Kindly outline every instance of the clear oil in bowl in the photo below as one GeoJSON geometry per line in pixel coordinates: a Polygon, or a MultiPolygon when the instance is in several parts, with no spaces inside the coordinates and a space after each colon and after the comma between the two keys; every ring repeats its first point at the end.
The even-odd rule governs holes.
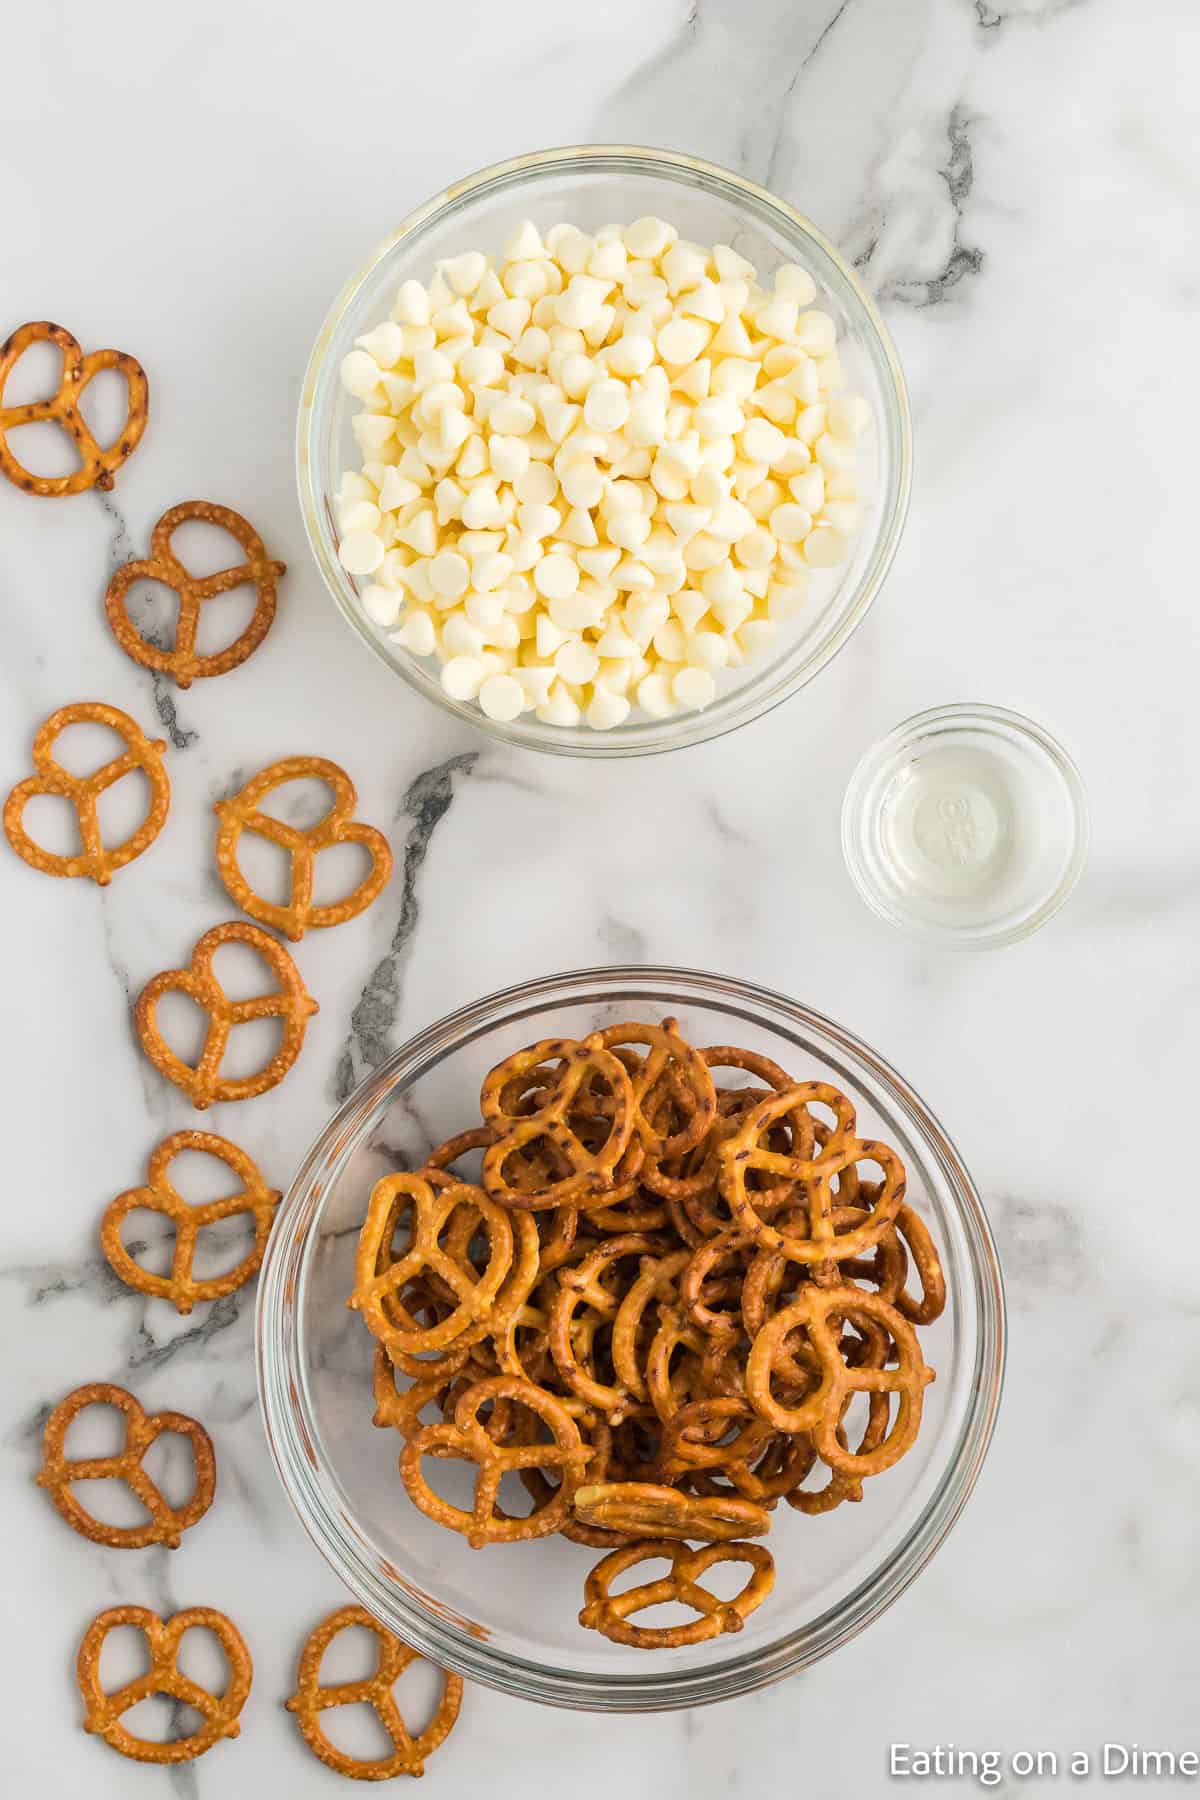
{"type": "Polygon", "coordinates": [[[1082,783],[1071,759],[1042,729],[1015,713],[992,707],[950,706],[922,714],[904,723],[866,753],[850,781],[843,809],[842,836],[847,866],[865,900],[883,917],[914,934],[962,947],[994,945],[1015,941],[1042,923],[1066,898],[1086,860],[1088,821],[1082,783]]]}

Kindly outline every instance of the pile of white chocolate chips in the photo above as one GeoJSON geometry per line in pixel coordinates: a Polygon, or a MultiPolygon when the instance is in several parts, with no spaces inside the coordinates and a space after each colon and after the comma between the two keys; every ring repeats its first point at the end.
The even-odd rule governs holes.
{"type": "Polygon", "coordinates": [[[359,582],[363,607],[376,626],[414,655],[440,659],[443,690],[504,722],[530,711],[550,726],[606,729],[624,724],[635,704],[654,719],[710,704],[718,675],[769,651],[780,625],[803,609],[810,572],[842,563],[859,517],[855,441],[872,420],[866,400],[845,391],[832,317],[816,307],[813,278],[795,263],[777,268],[770,292],[757,285],[755,267],[724,244],[708,250],[683,240],[669,223],[651,217],[588,234],[569,224],[518,227],[497,261],[475,251],[439,263],[430,285],[404,281],[389,319],[361,337],[341,365],[342,384],[362,405],[352,424],[365,461],[342,478],[337,501],[341,563],[359,582]]]}

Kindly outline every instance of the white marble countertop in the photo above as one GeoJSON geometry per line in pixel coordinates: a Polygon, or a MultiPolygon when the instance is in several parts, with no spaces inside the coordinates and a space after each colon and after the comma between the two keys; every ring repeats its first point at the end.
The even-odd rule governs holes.
{"type": "Polygon", "coordinates": [[[0,483],[4,789],[26,769],[32,727],[64,700],[101,694],[170,734],[175,801],[162,843],[107,889],[39,878],[4,852],[6,1179],[0,1286],[7,1627],[0,1644],[5,1792],[58,1796],[333,1794],[282,1708],[301,1635],[341,1592],[291,1514],[267,1456],[255,1401],[249,1292],[183,1319],[120,1288],[96,1254],[95,1223],[109,1197],[140,1181],[150,1145],[194,1116],[137,1054],[128,997],[230,910],[209,866],[207,807],[233,776],[300,748],[324,751],[355,773],[364,816],[388,827],[402,868],[383,900],[353,926],[305,940],[301,962],[323,1009],[294,1073],[246,1117],[213,1113],[280,1182],[333,1102],[348,1050],[357,1072],[442,1012],[511,980],[594,962],[648,959],[718,969],[786,990],[844,1022],[897,1063],[949,1125],[984,1193],[1006,1266],[1013,1332],[1005,1403],[988,1465],[961,1523],[920,1582],[859,1640],[799,1679],[722,1708],[611,1724],[472,1691],[462,1726],[426,1777],[444,1795],[613,1794],[885,1794],[888,1742],[998,1746],[1185,1745],[1194,1726],[1200,1449],[1200,1314],[1192,1157],[1200,887],[1193,786],[1199,744],[1193,423],[1200,357],[1194,86],[1200,15],[1174,0],[612,0],[600,7],[242,2],[75,8],[50,0],[9,20],[5,37],[4,324],[48,316],[140,356],[155,383],[150,432],[108,498],[35,501],[0,483]],[[658,142],[720,161],[782,192],[851,253],[882,298],[913,388],[917,478],[906,538],[879,604],[838,662],[799,698],[732,738],[676,756],[609,767],[505,752],[408,694],[343,628],[308,556],[292,485],[292,423],[310,339],[347,270],[411,207],[465,171],[531,147],[581,140],[658,142]],[[972,697],[1017,707],[1046,724],[1078,757],[1093,800],[1092,864],[1067,910],[1024,946],[970,958],[915,948],[877,923],[853,895],[839,858],[837,810],[851,766],[876,735],[923,706],[972,697]],[[291,566],[271,640],[239,673],[174,697],[114,651],[100,614],[103,583],[169,503],[196,493],[237,505],[291,566]],[[71,1661],[85,1621],[116,1600],[226,1606],[251,1641],[257,1674],[239,1742],[175,1773],[135,1768],[80,1732],[71,1661]],[[222,1484],[215,1510],[179,1553],[99,1551],[67,1531],[32,1482],[43,1410],[81,1380],[127,1380],[148,1404],[197,1412],[216,1436],[222,1484]]]}

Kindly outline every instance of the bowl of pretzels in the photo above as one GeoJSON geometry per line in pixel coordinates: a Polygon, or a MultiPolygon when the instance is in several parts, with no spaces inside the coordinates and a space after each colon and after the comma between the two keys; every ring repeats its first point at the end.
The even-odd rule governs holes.
{"type": "Polygon", "coordinates": [[[403,1639],[449,1669],[523,1698],[598,1710],[658,1710],[704,1703],[762,1687],[838,1647],[886,1608],[931,1559],[967,1500],[986,1454],[998,1407],[1005,1350],[1000,1266],[980,1198],[953,1144],[921,1099],[884,1060],[844,1029],[785,996],[712,974],[636,966],[553,976],[487,997],[418,1033],[356,1091],[319,1135],[287,1194],[263,1264],[257,1328],[260,1395],[269,1445],[288,1496],[309,1534],[356,1598],[403,1639]]]}

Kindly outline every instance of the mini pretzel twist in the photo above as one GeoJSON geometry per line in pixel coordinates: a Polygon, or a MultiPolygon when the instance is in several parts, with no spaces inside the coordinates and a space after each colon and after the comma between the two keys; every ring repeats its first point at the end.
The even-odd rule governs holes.
{"type": "Polygon", "coordinates": [[[587,1306],[596,1321],[614,1321],[620,1300],[605,1288],[600,1277],[623,1257],[646,1255],[655,1249],[655,1241],[646,1235],[627,1233],[606,1239],[575,1266],[559,1271],[559,1291],[550,1312],[548,1343],[559,1373],[568,1386],[585,1401],[610,1415],[621,1408],[631,1391],[619,1376],[615,1383],[602,1383],[582,1365],[577,1346],[579,1331],[576,1317],[579,1306],[587,1306]]]}
{"type": "Polygon", "coordinates": [[[251,1279],[261,1265],[280,1192],[267,1187],[254,1161],[234,1143],[214,1134],[186,1129],[168,1136],[150,1154],[147,1185],[123,1193],[110,1202],[102,1218],[98,1236],[106,1259],[122,1281],[139,1292],[171,1301],[180,1315],[189,1314],[196,1301],[210,1301],[235,1291],[251,1279]],[[199,1231],[220,1221],[246,1213],[253,1215],[254,1245],[234,1268],[216,1277],[196,1278],[192,1272],[199,1231]],[[194,1205],[183,1199],[166,1173],[173,1158],[185,1151],[204,1153],[222,1161],[243,1184],[236,1194],[194,1205]],[[162,1276],[144,1268],[124,1245],[120,1232],[123,1220],[134,1210],[148,1210],[168,1216],[175,1228],[171,1272],[162,1276]]]}
{"type": "Polygon", "coordinates": [[[453,1423],[427,1425],[408,1440],[400,1457],[400,1473],[411,1499],[427,1516],[465,1536],[473,1549],[492,1543],[524,1541],[552,1534],[570,1521],[570,1505],[591,1453],[581,1438],[577,1425],[560,1401],[533,1383],[501,1375],[479,1381],[467,1389],[457,1402],[453,1423]],[[547,1502],[523,1518],[507,1518],[495,1510],[495,1499],[504,1474],[525,1470],[559,1468],[562,1477],[547,1502]],[[477,1417],[484,1405],[506,1399],[515,1401],[533,1413],[549,1428],[553,1441],[495,1445],[477,1417]],[[469,1514],[431,1491],[421,1472],[421,1459],[426,1454],[474,1461],[478,1465],[473,1508],[469,1514]]]}
{"type": "MultiPolygon", "coordinates": [[[[739,1395],[716,1395],[684,1405],[664,1424],[662,1458],[664,1471],[674,1476],[705,1470],[722,1473],[747,1499],[762,1500],[765,1489],[750,1467],[761,1455],[773,1435],[772,1428],[754,1412],[748,1401],[739,1395]]],[[[732,1532],[727,1535],[757,1535],[748,1525],[743,1532],[732,1532]]]]}
{"type": "Polygon", "coordinates": [[[51,1413],[45,1426],[43,1464],[36,1478],[68,1525],[90,1541],[115,1548],[140,1548],[154,1543],[177,1549],[182,1533],[200,1520],[213,1502],[216,1479],[213,1445],[206,1431],[195,1419],[169,1410],[147,1415],[138,1400],[124,1389],[103,1382],[86,1384],[65,1397],[51,1413]],[[143,1466],[146,1453],[161,1434],[170,1432],[186,1437],[191,1449],[196,1479],[191,1498],[183,1507],[172,1507],[143,1466]],[[93,1404],[116,1407],[123,1416],[124,1441],[117,1455],[68,1460],[63,1453],[67,1432],[78,1414],[93,1404]],[[150,1516],[146,1523],[123,1527],[106,1524],[89,1513],[71,1490],[74,1482],[123,1479],[150,1516]]]}
{"type": "Polygon", "coordinates": [[[644,1649],[674,1648],[697,1644],[742,1629],[746,1618],[767,1598],[774,1584],[774,1561],[763,1546],[738,1542],[709,1544],[699,1550],[660,1539],[648,1539],[610,1553],[591,1570],[585,1581],[585,1605],[579,1616],[583,1627],[597,1630],[612,1641],[644,1649]],[[722,1562],[748,1563],[752,1572],[741,1592],[730,1602],[720,1601],[698,1583],[701,1576],[711,1567],[722,1562]],[[691,1624],[666,1627],[639,1627],[626,1622],[637,1613],[668,1603],[682,1603],[701,1615],[691,1624]],[[669,1575],[615,1595],[610,1594],[611,1583],[640,1562],[666,1559],[672,1564],[669,1575]]]}
{"type": "Polygon", "coordinates": [[[239,1735],[239,1717],[249,1693],[253,1671],[250,1654],[240,1633],[223,1613],[208,1607],[188,1608],[166,1620],[142,1606],[122,1605],[106,1609],[91,1623],[80,1644],[76,1665],[77,1681],[85,1706],[84,1730],[99,1735],[119,1754],[140,1762],[174,1764],[197,1758],[222,1739],[239,1735]],[[148,1741],[129,1732],[120,1722],[123,1714],[143,1700],[159,1693],[201,1714],[203,1725],[186,1737],[165,1742],[148,1741]],[[99,1662],[105,1639],[111,1631],[129,1624],[143,1630],[150,1649],[151,1665],[146,1673],[109,1694],[104,1691],[99,1682],[99,1662]],[[218,1698],[177,1668],[178,1647],[185,1632],[192,1627],[208,1627],[220,1641],[230,1672],[227,1690],[218,1698]]]}
{"type": "Polygon", "coordinates": [[[281,1081],[300,1053],[309,1017],[320,1009],[305,988],[297,967],[283,945],[256,925],[235,921],[215,926],[197,941],[187,968],[165,971],[153,977],[139,995],[134,1008],[134,1024],[144,1052],[160,1073],[185,1092],[199,1111],[218,1101],[243,1100],[267,1091],[281,1081]],[[156,1027],[157,1002],[169,991],[185,992],[208,1016],[208,1027],[200,1060],[194,1068],[175,1054],[156,1027]],[[246,1000],[230,1001],[211,967],[217,949],[229,942],[242,942],[256,950],[277,977],[278,989],[246,1000]],[[266,1017],[283,1020],[283,1039],[277,1052],[261,1069],[249,1076],[222,1078],[219,1069],[233,1026],[266,1017]]]}
{"type": "Polygon", "coordinates": [[[230,897],[251,917],[284,933],[291,941],[300,941],[308,928],[329,928],[357,916],[373,902],[391,877],[393,862],[390,846],[380,831],[352,817],[358,799],[352,780],[336,763],[314,756],[297,756],[281,760],[260,771],[232,798],[217,803],[214,809],[219,820],[215,850],[218,873],[230,897]],[[249,831],[286,850],[290,863],[288,900],[282,905],[267,901],[252,888],[238,864],[238,846],[242,831],[249,831]],[[316,905],[312,899],[315,859],[322,850],[346,843],[361,845],[370,854],[371,869],[353,891],[335,903],[316,905]],[[306,777],[322,781],[331,789],[334,797],[327,813],[315,824],[303,830],[258,809],[262,801],[277,788],[306,777]]]}
{"type": "Polygon", "coordinates": [[[400,1174],[382,1178],[374,1187],[356,1254],[355,1287],[347,1304],[359,1311],[372,1334],[390,1354],[397,1351],[415,1354],[475,1343],[491,1329],[491,1311],[513,1260],[514,1240],[509,1214],[471,1183],[458,1183],[436,1190],[418,1175],[400,1174]],[[444,1320],[430,1327],[420,1326],[404,1308],[401,1297],[406,1284],[424,1271],[438,1276],[459,1303],[444,1320]],[[477,1223],[488,1239],[488,1261],[481,1275],[441,1246],[440,1239],[457,1212],[466,1207],[472,1236],[477,1223]],[[405,1203],[412,1216],[411,1242],[402,1256],[390,1261],[390,1242],[405,1203]]]}
{"type": "Polygon", "coordinates": [[[56,323],[43,321],[24,324],[0,346],[0,472],[25,492],[46,496],[64,496],[96,487],[106,490],[113,488],[115,471],[129,458],[142,436],[148,419],[148,382],[144,369],[132,356],[108,348],[85,355],[74,336],[56,323]],[[37,422],[53,422],[70,436],[81,459],[81,467],[67,476],[50,477],[34,475],[19,463],[7,441],[7,432],[18,426],[37,422]],[[50,398],[20,405],[2,404],[8,377],[26,349],[35,342],[50,342],[62,352],[62,366],[58,389],[50,398]],[[127,405],[125,420],[114,444],[101,448],[85,420],[79,405],[83,393],[95,376],[105,370],[116,370],[126,381],[127,405]]]}
{"type": "Polygon", "coordinates": [[[463,1694],[462,1677],[442,1670],[442,1689],[437,1708],[427,1728],[416,1739],[410,1735],[393,1693],[394,1684],[412,1662],[424,1659],[359,1606],[346,1604],[319,1623],[308,1637],[300,1656],[296,1690],[285,1706],[295,1717],[308,1748],[330,1769],[351,1779],[382,1781],[400,1774],[423,1775],[425,1759],[443,1743],[457,1721],[463,1694]],[[355,1758],[333,1745],[322,1729],[319,1716],[329,1709],[361,1703],[372,1706],[393,1746],[391,1755],[371,1760],[355,1758]],[[320,1683],[321,1662],[330,1643],[344,1630],[358,1626],[370,1632],[377,1642],[376,1670],[366,1678],[327,1686],[320,1683]]]}
{"type": "Polygon", "coordinates": [[[602,1044],[611,1051],[632,1045],[646,1047],[646,1057],[630,1072],[634,1104],[634,1130],[647,1156],[643,1178],[653,1189],[657,1165],[683,1156],[705,1140],[716,1114],[716,1093],[704,1057],[679,1035],[677,1019],[667,1018],[660,1027],[633,1022],[611,1026],[596,1034],[602,1044]],[[654,1104],[669,1097],[683,1110],[683,1122],[675,1131],[662,1131],[654,1104]]]}
{"type": "Polygon", "coordinates": [[[745,1500],[730,1498],[700,1498],[684,1494],[677,1488],[641,1482],[612,1482],[578,1487],[574,1500],[575,1516],[584,1523],[644,1538],[724,1542],[767,1533],[771,1517],[764,1507],[745,1500]]]}
{"type": "Polygon", "coordinates": [[[103,702],[80,702],[61,707],[40,726],[33,741],[32,759],[36,773],[19,782],[8,795],[3,812],[3,827],[13,850],[35,869],[59,877],[90,877],[99,885],[108,885],[114,873],[142,854],[156,838],[166,820],[170,801],[170,782],[162,762],[165,740],[146,738],[135,721],[122,710],[103,702]],[[103,844],[96,805],[100,795],[134,770],[144,773],[150,788],[150,806],[142,822],[128,839],[111,849],[103,844]],[[127,750],[88,776],[77,776],[62,767],[52,754],[55,741],[70,725],[88,722],[108,727],[126,741],[127,750]],[[36,843],[24,830],[23,815],[28,801],[36,795],[60,795],[69,800],[77,815],[81,850],[70,856],[49,852],[36,843]]]}
{"type": "Polygon", "coordinates": [[[758,1104],[719,1149],[721,1190],[736,1224],[764,1247],[780,1251],[796,1262],[816,1264],[856,1257],[875,1246],[893,1221],[907,1191],[905,1173],[898,1155],[886,1145],[854,1136],[855,1111],[844,1095],[826,1083],[808,1082],[769,1096],[758,1104]],[[788,1177],[804,1186],[808,1215],[808,1234],[776,1227],[763,1218],[745,1181],[752,1170],[788,1177]],[[770,1127],[787,1113],[818,1103],[833,1108],[837,1121],[813,1157],[797,1157],[768,1149],[762,1141],[770,1127]],[[833,1182],[855,1172],[861,1162],[878,1163],[884,1177],[867,1222],[841,1235],[836,1234],[832,1215],[837,1203],[833,1182]]]}
{"type": "Polygon", "coordinates": [[[870,1290],[840,1286],[807,1288],[796,1301],[773,1316],[754,1339],[746,1366],[746,1393],[758,1413],[780,1431],[810,1432],[819,1455],[833,1469],[852,1475],[873,1475],[890,1467],[913,1445],[920,1425],[924,1388],[935,1376],[925,1364],[916,1334],[908,1319],[870,1290]],[[845,1399],[856,1392],[899,1396],[897,1416],[885,1438],[862,1454],[850,1452],[838,1436],[845,1399]],[[771,1371],[788,1335],[802,1326],[822,1369],[819,1383],[797,1407],[784,1406],[771,1393],[771,1371]],[[892,1337],[898,1366],[850,1366],[844,1358],[839,1339],[829,1321],[866,1325],[877,1322],[892,1337]]]}
{"type": "Polygon", "coordinates": [[[634,1129],[634,1100],[629,1076],[622,1062],[602,1045],[598,1033],[581,1042],[548,1039],[507,1059],[488,1075],[481,1093],[481,1114],[494,1130],[494,1142],[484,1151],[482,1181],[489,1194],[505,1206],[537,1210],[588,1197],[599,1199],[613,1188],[615,1170],[629,1143],[634,1129]],[[567,1117],[584,1083],[593,1085],[598,1078],[608,1089],[607,1137],[599,1151],[588,1150],[567,1117]],[[513,1186],[506,1177],[506,1167],[517,1154],[544,1142],[572,1171],[564,1177],[527,1190],[513,1186]],[[506,1090],[549,1063],[558,1065],[546,1095],[530,1113],[517,1114],[506,1111],[506,1090]]]}
{"type": "Polygon", "coordinates": [[[114,637],[125,654],[140,665],[172,676],[180,689],[188,688],[193,680],[219,676],[242,664],[265,638],[276,613],[278,580],[286,571],[286,564],[268,558],[262,539],[245,518],[228,507],[201,500],[182,502],[164,513],[152,530],[150,558],[128,562],[113,573],[105,598],[106,615],[114,637]],[[179,525],[194,519],[223,529],[237,540],[245,552],[245,561],[201,578],[193,575],[171,549],[171,539],[179,525]],[[202,606],[211,599],[248,583],[256,589],[255,610],[250,622],[234,641],[215,653],[198,654],[195,647],[202,606]],[[138,580],[155,580],[174,590],[179,600],[174,646],[168,650],[153,643],[140,633],[128,613],[127,595],[138,580]]]}

